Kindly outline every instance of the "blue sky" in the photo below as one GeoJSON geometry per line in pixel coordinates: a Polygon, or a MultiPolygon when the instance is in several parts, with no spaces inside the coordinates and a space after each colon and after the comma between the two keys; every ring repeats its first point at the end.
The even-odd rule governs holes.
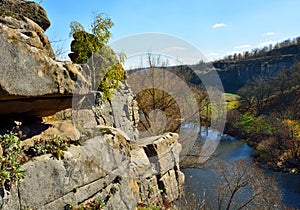
{"type": "Polygon", "coordinates": [[[300,0],[187,0],[75,0],[44,0],[41,4],[46,10],[52,26],[46,32],[51,40],[65,40],[56,44],[63,45],[65,50],[68,51],[71,40],[69,36],[70,29],[69,28],[70,22],[75,20],[82,23],[87,29],[92,20],[93,13],[105,12],[112,19],[115,25],[112,29],[113,36],[111,42],[130,35],[148,32],[154,32],[172,35],[180,38],[192,44],[196,47],[210,60],[222,57],[235,52],[240,52],[267,45],[290,38],[294,38],[300,35],[300,17],[299,12],[300,4],[300,0]]]}

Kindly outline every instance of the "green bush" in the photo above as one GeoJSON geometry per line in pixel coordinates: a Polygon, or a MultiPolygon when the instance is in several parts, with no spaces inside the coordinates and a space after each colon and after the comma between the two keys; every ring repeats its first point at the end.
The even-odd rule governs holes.
{"type": "Polygon", "coordinates": [[[71,44],[71,51],[75,53],[75,55],[72,59],[74,63],[82,64],[87,63],[88,59],[91,57],[92,53],[96,52],[98,51],[100,47],[100,43],[97,38],[97,37],[84,31],[79,31],[75,33],[74,32],[73,37],[74,39],[71,44]]]}
{"type": "Polygon", "coordinates": [[[244,114],[243,113],[239,123],[242,127],[243,131],[248,134],[255,135],[273,135],[276,131],[276,125],[275,127],[273,122],[266,117],[264,116],[260,116],[256,117],[247,113],[244,114]]]}
{"type": "Polygon", "coordinates": [[[71,44],[71,49],[73,53],[74,51],[73,57],[71,56],[73,62],[81,64],[86,63],[92,54],[97,52],[106,45],[111,36],[110,28],[114,25],[111,19],[103,14],[101,13],[94,17],[94,21],[90,24],[91,29],[91,33],[88,33],[85,29],[79,22],[75,21],[71,22],[70,27],[71,29],[70,36],[74,38],[71,44]]]}
{"type": "Polygon", "coordinates": [[[30,147],[25,153],[32,157],[35,156],[37,156],[45,154],[51,154],[58,159],[63,158],[64,156],[64,152],[62,151],[66,151],[71,144],[71,143],[77,145],[81,143],[78,141],[71,142],[71,140],[65,137],[62,137],[58,135],[53,135],[55,136],[49,136],[48,138],[42,139],[35,143],[34,146],[30,147]]]}
{"type": "Polygon", "coordinates": [[[3,151],[3,155],[1,156],[0,157],[0,181],[2,185],[2,186],[14,184],[18,184],[19,181],[24,178],[24,174],[21,170],[21,165],[22,159],[20,141],[16,134],[12,133],[8,133],[10,134],[6,134],[0,138],[0,143],[3,151]]]}
{"type": "Polygon", "coordinates": [[[121,64],[115,64],[109,69],[105,76],[101,81],[99,86],[99,90],[104,93],[104,100],[109,99],[107,100],[111,100],[113,91],[119,87],[120,82],[122,82],[125,78],[125,71],[122,66],[121,64]]]}
{"type": "Polygon", "coordinates": [[[119,83],[125,79],[125,71],[122,66],[125,58],[123,54],[119,55],[114,52],[111,48],[106,45],[111,35],[110,29],[113,25],[113,23],[109,17],[107,17],[103,14],[98,14],[94,19],[90,26],[90,33],[85,30],[83,26],[79,23],[75,21],[71,22],[70,26],[71,30],[70,34],[74,39],[71,44],[71,49],[73,53],[69,54],[69,56],[74,63],[82,64],[86,64],[90,67],[88,68],[95,73],[93,80],[93,86],[99,91],[103,92],[103,100],[111,100],[112,96],[112,92],[119,87],[119,83]]]}

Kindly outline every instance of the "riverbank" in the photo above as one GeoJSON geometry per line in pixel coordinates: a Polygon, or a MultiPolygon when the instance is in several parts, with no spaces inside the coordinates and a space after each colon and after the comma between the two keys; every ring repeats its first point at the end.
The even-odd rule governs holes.
{"type": "MultiPolygon", "coordinates": [[[[220,180],[216,173],[212,167],[216,161],[223,161],[226,163],[232,163],[236,161],[244,160],[250,163],[255,167],[255,159],[253,158],[254,148],[249,146],[246,142],[230,137],[231,138],[222,139],[215,152],[205,164],[200,164],[196,155],[197,149],[199,149],[203,141],[197,141],[196,146],[188,156],[182,161],[181,168],[186,177],[185,189],[188,196],[197,201],[201,202],[206,199],[209,202],[217,201],[216,188],[220,180]]],[[[271,177],[276,181],[271,185],[278,186],[279,191],[282,195],[282,200],[284,204],[293,208],[294,209],[300,209],[300,174],[291,174],[265,169],[264,168],[262,176],[271,177]]],[[[248,193],[245,191],[241,191],[237,198],[237,201],[242,201],[242,199],[248,193]]],[[[216,203],[211,203],[211,205],[216,205],[216,203]]]]}
{"type": "Polygon", "coordinates": [[[250,137],[251,138],[244,138],[247,140],[243,140],[248,146],[252,147],[254,151],[252,155],[254,159],[254,162],[262,168],[275,171],[280,172],[295,174],[299,174],[300,172],[300,159],[298,158],[292,158],[288,156],[291,156],[289,151],[285,151],[281,152],[283,154],[279,154],[279,152],[275,150],[273,154],[265,150],[265,147],[273,143],[271,142],[267,142],[271,139],[270,138],[266,138],[259,141],[255,139],[250,137]]]}
{"type": "Polygon", "coordinates": [[[245,141],[250,146],[254,149],[253,156],[256,163],[262,167],[266,167],[273,170],[296,174],[300,172],[300,122],[295,120],[281,120],[281,119],[264,115],[256,116],[246,113],[244,114],[236,110],[231,110],[228,114],[228,116],[225,128],[224,133],[245,141]]]}

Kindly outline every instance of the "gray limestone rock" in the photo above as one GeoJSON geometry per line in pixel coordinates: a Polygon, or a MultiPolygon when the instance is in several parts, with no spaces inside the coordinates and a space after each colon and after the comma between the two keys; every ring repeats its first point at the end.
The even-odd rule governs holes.
{"type": "MultiPolygon", "coordinates": [[[[163,206],[163,202],[167,202],[171,203],[176,200],[183,191],[183,186],[184,176],[175,161],[168,163],[168,166],[162,166],[162,168],[170,168],[166,172],[161,170],[155,170],[156,163],[152,162],[143,147],[154,145],[158,148],[170,143],[177,145],[177,135],[169,133],[140,143],[135,149],[128,151],[130,143],[116,128],[105,127],[111,131],[86,141],[83,146],[72,146],[64,153],[64,158],[59,160],[47,155],[37,157],[23,165],[22,170],[24,170],[26,175],[17,187],[12,188],[10,194],[4,198],[0,197],[1,209],[62,209],[67,205],[71,203],[77,204],[82,203],[86,203],[94,199],[103,201],[106,205],[106,209],[133,209],[139,204],[141,205],[152,204],[159,206],[163,206]]],[[[166,153],[179,158],[179,154],[175,153],[173,149],[163,150],[166,153]]],[[[159,164],[165,163],[158,158],[159,164]]]]}
{"type": "Polygon", "coordinates": [[[43,34],[43,29],[30,19],[26,18],[19,20],[12,17],[0,17],[0,44],[1,48],[0,59],[0,115],[18,115],[22,117],[34,116],[39,117],[47,116],[55,113],[61,110],[72,107],[73,85],[79,80],[89,85],[87,81],[81,72],[81,66],[73,64],[70,62],[59,62],[54,60],[54,55],[47,37],[43,34]]]}

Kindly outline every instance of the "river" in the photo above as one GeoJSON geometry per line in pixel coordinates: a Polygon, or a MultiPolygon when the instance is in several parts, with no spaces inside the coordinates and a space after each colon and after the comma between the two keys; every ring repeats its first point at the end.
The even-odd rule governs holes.
{"type": "MultiPolygon", "coordinates": [[[[216,160],[222,160],[228,163],[238,160],[244,160],[249,161],[253,164],[253,159],[251,155],[254,150],[242,141],[237,140],[231,137],[226,137],[228,138],[222,140],[218,146],[214,154],[206,164],[200,168],[187,168],[182,170],[186,177],[185,185],[186,193],[189,195],[196,195],[200,201],[205,193],[206,198],[217,200],[216,193],[214,189],[218,180],[216,173],[209,167],[210,163],[214,162],[216,160]]],[[[287,205],[296,209],[300,209],[300,175],[277,172],[270,170],[265,169],[264,172],[267,175],[274,177],[277,183],[279,191],[281,192],[283,198],[283,202],[287,205]]]]}

